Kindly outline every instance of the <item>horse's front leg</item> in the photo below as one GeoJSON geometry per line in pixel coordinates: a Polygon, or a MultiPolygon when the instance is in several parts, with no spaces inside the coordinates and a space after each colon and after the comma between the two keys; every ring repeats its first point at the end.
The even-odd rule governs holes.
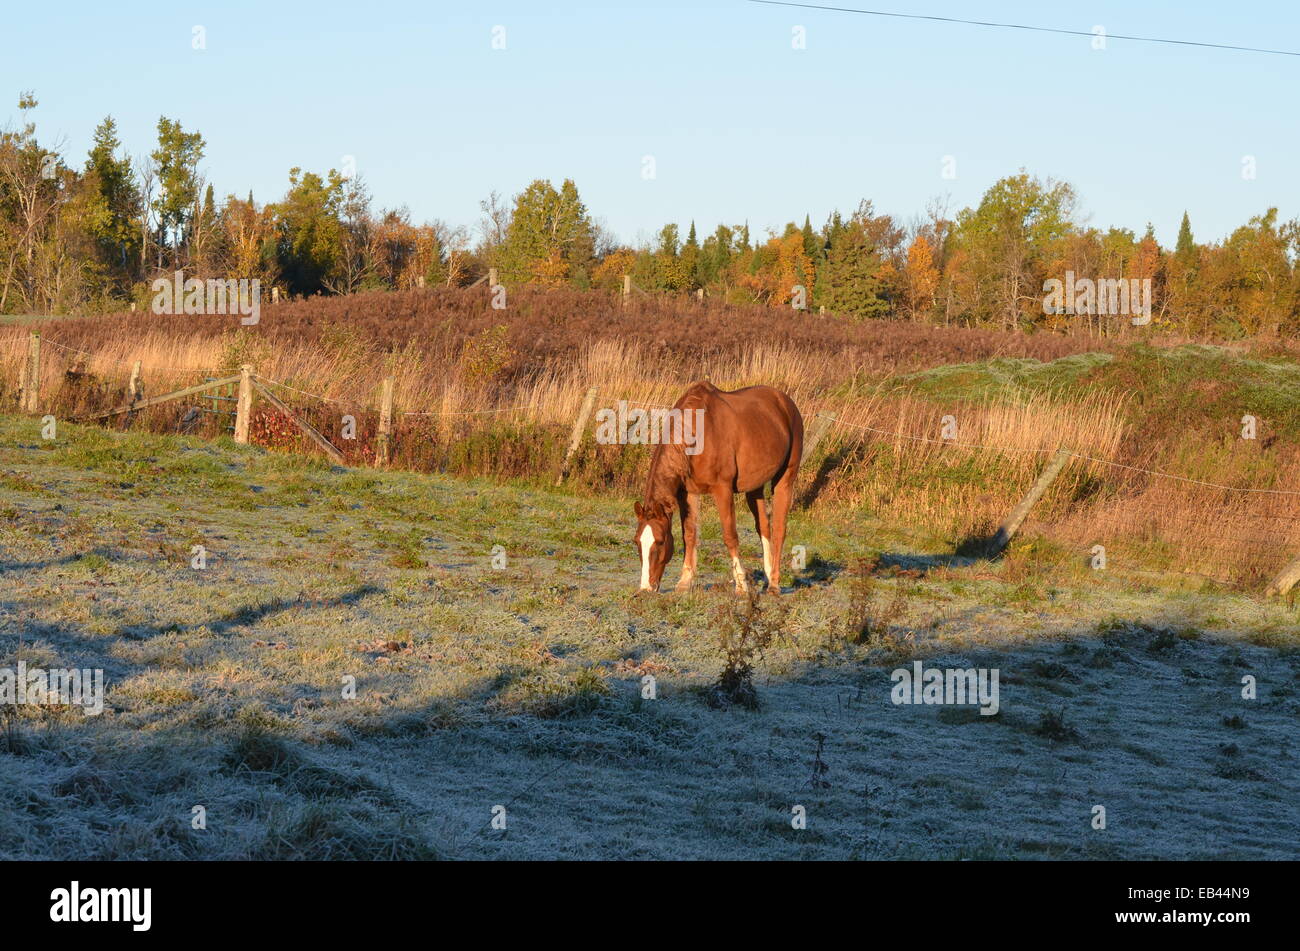
{"type": "Polygon", "coordinates": [[[700,500],[698,495],[688,493],[680,507],[684,552],[682,575],[674,590],[685,591],[692,587],[696,574],[696,557],[698,541],[700,500]]]}
{"type": "Polygon", "coordinates": [[[729,485],[714,491],[713,496],[720,515],[723,538],[731,557],[732,572],[735,583],[736,593],[744,593],[748,591],[746,575],[741,563],[739,545],[734,506],[734,495],[729,485]]]}

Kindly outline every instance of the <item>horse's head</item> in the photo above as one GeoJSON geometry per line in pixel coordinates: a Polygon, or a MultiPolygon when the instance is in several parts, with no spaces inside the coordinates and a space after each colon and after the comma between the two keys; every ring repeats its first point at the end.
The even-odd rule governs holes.
{"type": "Polygon", "coordinates": [[[638,502],[634,507],[638,522],[634,540],[642,568],[640,590],[657,591],[665,569],[674,552],[674,542],[671,527],[671,509],[658,502],[652,502],[644,506],[638,502]]]}

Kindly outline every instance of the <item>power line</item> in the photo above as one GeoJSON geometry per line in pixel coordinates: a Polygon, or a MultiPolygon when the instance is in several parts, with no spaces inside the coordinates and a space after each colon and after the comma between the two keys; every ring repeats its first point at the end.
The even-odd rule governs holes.
{"type": "MultiPolygon", "coordinates": [[[[1021,24],[965,19],[930,15],[910,14],[791,2],[787,0],[749,0],[749,2],[807,9],[895,18],[941,22],[1090,37],[1098,34],[1088,31],[1043,27],[1021,24]]],[[[1105,38],[1142,42],[1199,47],[1287,56],[1300,56],[1300,52],[1257,48],[1225,44],[1108,33],[1105,38]]]]}

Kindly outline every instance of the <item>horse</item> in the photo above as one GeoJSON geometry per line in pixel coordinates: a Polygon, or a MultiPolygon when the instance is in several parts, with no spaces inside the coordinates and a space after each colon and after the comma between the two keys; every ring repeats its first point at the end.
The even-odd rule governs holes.
{"type": "Polygon", "coordinates": [[[726,392],[706,381],[693,383],[672,407],[681,412],[679,433],[687,438],[661,438],[652,456],[644,498],[633,506],[638,521],[635,540],[642,568],[640,590],[657,592],[665,569],[674,552],[672,517],[675,510],[680,514],[685,551],[682,575],[675,590],[689,590],[695,579],[701,495],[712,495],[719,513],[737,595],[749,590],[741,563],[733,495],[743,492],[762,541],[764,570],[768,592],[779,595],[781,555],[803,444],[803,420],[791,397],[769,386],[753,386],[726,392]],[[764,501],[764,487],[773,485],[770,520],[764,501]],[[693,444],[686,424],[693,418],[701,423],[693,444]]]}

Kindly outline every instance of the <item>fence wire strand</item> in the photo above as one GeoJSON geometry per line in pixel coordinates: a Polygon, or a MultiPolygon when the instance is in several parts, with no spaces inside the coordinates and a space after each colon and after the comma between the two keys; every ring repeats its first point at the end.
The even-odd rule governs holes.
{"type": "MultiPolygon", "coordinates": [[[[1300,496],[1300,490],[1271,489],[1230,486],[1098,458],[1067,450],[1071,457],[1087,462],[1124,469],[1157,477],[1228,491],[1286,496],[1300,496]]],[[[1044,454],[1055,453],[1058,449],[1042,447],[1027,447],[997,446],[913,435],[898,431],[885,430],[836,418],[835,423],[863,431],[872,432],[892,438],[900,438],[917,442],[1006,453],[1020,452],[1044,454]]]]}
{"type": "MultiPolygon", "coordinates": [[[[1238,494],[1236,498],[1271,499],[1277,504],[1260,506],[1263,511],[1250,511],[1232,503],[1218,511],[1219,529],[1207,530],[1207,521],[1192,498],[1178,498],[1177,491],[1163,504],[1147,494],[1113,500],[1112,512],[1100,523],[1090,527],[1086,521],[1046,528],[1047,537],[1110,539],[1118,553],[1130,547],[1156,546],[1174,549],[1167,556],[1177,568],[1156,574],[1190,575],[1233,587],[1245,587],[1239,579],[1277,568],[1279,544],[1288,549],[1300,543],[1300,515],[1286,510],[1288,501],[1300,496],[1300,490],[1227,485],[1097,457],[1067,449],[1044,447],[1002,446],[931,437],[849,421],[836,417],[831,425],[879,437],[878,442],[905,440],[910,442],[997,453],[1043,455],[1062,451],[1080,462],[1135,473],[1156,480],[1238,494]],[[1197,571],[1216,562],[1229,562],[1218,575],[1197,571]],[[1256,526],[1248,531],[1241,524],[1256,526]]],[[[537,411],[537,400],[477,410],[416,411],[398,410],[393,416],[420,418],[474,417],[537,411]]],[[[368,401],[325,396],[253,372],[252,377],[262,383],[326,404],[360,406],[368,401]]],[[[133,366],[135,362],[107,357],[44,337],[41,341],[63,352],[122,366],[133,366]]],[[[141,371],[186,374],[217,374],[217,368],[142,366],[141,371]]],[[[621,398],[616,401],[642,408],[672,410],[672,406],[634,398],[621,398]]]]}
{"type": "MultiPolygon", "coordinates": [[[[58,349],[114,364],[122,366],[133,366],[135,362],[112,358],[59,343],[59,342],[42,336],[41,343],[50,345],[58,349]]],[[[141,364],[141,370],[153,372],[192,373],[218,373],[220,368],[202,367],[169,367],[141,364]]]]}

